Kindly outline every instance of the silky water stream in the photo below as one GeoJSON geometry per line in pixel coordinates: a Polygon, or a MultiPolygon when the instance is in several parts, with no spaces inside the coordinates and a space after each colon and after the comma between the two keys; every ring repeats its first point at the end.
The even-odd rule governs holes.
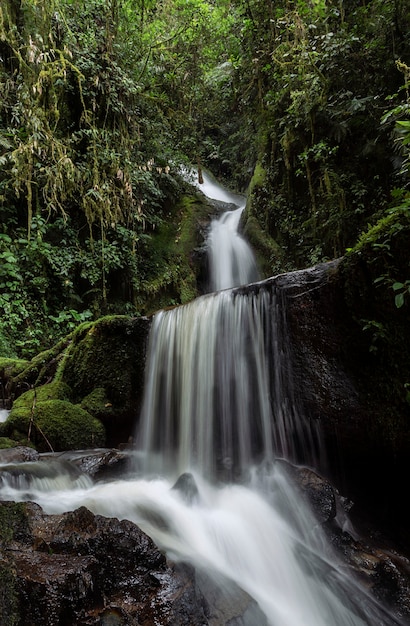
{"type": "MultiPolygon", "coordinates": [[[[288,362],[285,324],[280,295],[257,284],[248,289],[236,288],[206,295],[187,305],[158,313],[153,318],[149,344],[143,409],[138,423],[134,471],[121,480],[94,483],[88,477],[74,478],[60,468],[57,475],[46,471],[28,484],[25,480],[1,483],[0,498],[12,500],[36,500],[47,513],[58,513],[85,506],[95,513],[133,520],[174,560],[189,562],[217,582],[221,594],[230,594],[233,583],[249,594],[259,607],[257,612],[247,611],[240,624],[246,626],[277,626],[376,626],[396,623],[339,564],[320,527],[283,470],[279,457],[292,460],[305,449],[307,462],[312,463],[320,451],[320,434],[312,429],[297,409],[288,362]]],[[[246,264],[240,252],[231,275],[237,276],[237,266],[246,264]]],[[[219,225],[213,223],[209,239],[213,247],[212,234],[219,225]]]]}

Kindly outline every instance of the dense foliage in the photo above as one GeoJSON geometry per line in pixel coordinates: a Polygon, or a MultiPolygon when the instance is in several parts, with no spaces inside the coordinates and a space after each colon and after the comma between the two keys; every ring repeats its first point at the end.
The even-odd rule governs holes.
{"type": "MultiPolygon", "coordinates": [[[[52,344],[81,321],[110,312],[145,312],[155,304],[174,304],[196,295],[195,276],[186,247],[194,222],[191,202],[180,199],[184,189],[177,170],[180,162],[205,164],[235,187],[245,189],[258,163],[248,215],[269,272],[298,267],[344,254],[346,247],[354,247],[362,232],[382,219],[408,226],[410,25],[407,0],[331,1],[200,0],[51,0],[4,0],[0,8],[0,271],[0,353],[30,355],[52,344]]],[[[406,306],[410,275],[395,275],[381,277],[388,288],[393,284],[397,306],[406,306]]]]}

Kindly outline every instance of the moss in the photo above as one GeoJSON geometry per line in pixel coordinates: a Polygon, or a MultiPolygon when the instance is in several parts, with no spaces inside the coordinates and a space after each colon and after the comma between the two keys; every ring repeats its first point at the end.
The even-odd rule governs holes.
{"type": "Polygon", "coordinates": [[[268,277],[283,270],[283,251],[281,247],[273,238],[269,236],[266,221],[266,215],[262,217],[256,210],[256,205],[255,198],[264,184],[266,179],[266,171],[260,163],[256,163],[253,175],[248,188],[248,197],[246,207],[242,218],[243,228],[243,232],[251,245],[255,253],[259,267],[264,277],[268,277]]]}
{"type": "Polygon", "coordinates": [[[12,358],[0,357],[0,378],[7,379],[11,378],[16,376],[26,369],[29,364],[29,361],[16,358],[12,358]]]}
{"type": "Polygon", "coordinates": [[[166,220],[160,226],[157,232],[153,234],[147,247],[147,258],[145,262],[146,272],[136,299],[139,308],[148,315],[161,308],[187,302],[198,296],[201,289],[202,255],[201,250],[204,240],[204,234],[215,208],[200,194],[195,195],[184,195],[179,200],[170,210],[166,220]]]}
{"type": "Polygon", "coordinates": [[[264,277],[268,277],[280,272],[283,266],[283,250],[261,227],[255,216],[249,216],[244,225],[243,232],[253,249],[256,257],[259,269],[264,277]]]}
{"type": "Polygon", "coordinates": [[[134,325],[131,319],[125,316],[107,316],[80,329],[73,338],[73,342],[62,363],[57,376],[72,388],[74,402],[80,402],[97,388],[104,389],[106,401],[114,404],[116,408],[122,408],[131,392],[128,367],[132,368],[132,361],[137,353],[130,351],[127,339],[138,342],[139,336],[135,337],[134,325]]]}
{"type": "Polygon", "coordinates": [[[266,179],[266,171],[260,162],[258,162],[255,167],[249,186],[248,190],[248,194],[250,197],[257,187],[261,187],[264,183],[266,179]]]}
{"type": "MultiPolygon", "coordinates": [[[[147,318],[114,315],[104,317],[95,322],[83,323],[67,338],[51,350],[41,354],[28,364],[24,364],[24,371],[13,380],[16,393],[23,388],[24,392],[14,402],[8,420],[0,426],[0,435],[27,445],[27,438],[30,431],[29,443],[33,441],[40,451],[50,449],[46,442],[49,437],[45,426],[44,437],[35,425],[42,427],[36,420],[37,413],[47,401],[72,401],[76,411],[80,408],[87,412],[88,418],[92,415],[99,418],[106,429],[107,445],[115,446],[128,440],[135,428],[135,418],[139,413],[144,378],[145,352],[150,322],[147,318]],[[28,386],[32,387],[39,378],[39,366],[53,376],[52,382],[26,390],[28,386]],[[32,413],[35,418],[30,430],[30,421],[32,413]]],[[[81,446],[102,445],[99,428],[96,436],[86,438],[86,442],[76,443],[78,437],[65,436],[62,443],[54,433],[55,442],[50,440],[53,448],[60,449],[81,446]]]]}
{"type": "Polygon", "coordinates": [[[81,400],[80,406],[94,417],[100,417],[101,415],[105,415],[112,409],[112,405],[106,395],[105,389],[102,387],[98,387],[85,397],[81,400]]]}
{"type": "Polygon", "coordinates": [[[116,445],[128,439],[134,429],[135,418],[138,414],[141,400],[144,376],[146,344],[150,322],[145,318],[134,318],[126,316],[107,316],[95,322],[83,325],[74,334],[56,375],[56,379],[65,383],[72,389],[72,401],[88,408],[105,424],[109,445],[116,445]]]}
{"type": "Polygon", "coordinates": [[[20,440],[25,437],[34,443],[38,451],[49,451],[50,447],[56,451],[94,447],[100,447],[105,445],[105,429],[101,422],[79,406],[63,400],[48,400],[41,402],[37,402],[31,409],[26,405],[14,406],[4,426],[5,433],[17,440],[20,440]]]}
{"type": "Polygon", "coordinates": [[[18,394],[20,389],[28,386],[32,387],[40,385],[53,378],[60,362],[64,355],[66,349],[69,345],[72,339],[71,334],[61,340],[51,349],[41,352],[30,361],[26,363],[25,367],[22,366],[20,371],[16,374],[12,376],[12,389],[18,394]]]}
{"type": "Polygon", "coordinates": [[[0,435],[0,449],[4,449],[11,448],[15,447],[17,444],[17,442],[7,437],[1,437],[0,435]]]}
{"type": "Polygon", "coordinates": [[[25,392],[14,401],[13,408],[22,407],[30,409],[34,404],[50,400],[69,400],[71,393],[70,387],[66,384],[60,381],[53,381],[53,382],[31,389],[25,392]]]}

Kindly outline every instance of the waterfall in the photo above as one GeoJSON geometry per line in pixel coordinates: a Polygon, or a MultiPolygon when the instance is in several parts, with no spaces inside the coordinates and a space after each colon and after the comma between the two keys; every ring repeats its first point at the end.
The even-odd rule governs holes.
{"type": "Polygon", "coordinates": [[[225,212],[222,216],[212,221],[208,239],[208,250],[210,273],[210,285],[211,291],[216,291],[250,283],[260,279],[253,253],[246,241],[238,232],[239,222],[245,205],[234,210],[225,212]]]}
{"type": "Polygon", "coordinates": [[[219,217],[212,219],[206,243],[209,263],[209,290],[213,292],[254,282],[260,278],[254,255],[248,243],[239,232],[240,219],[246,205],[246,196],[229,191],[224,187],[207,171],[203,171],[203,182],[199,183],[191,171],[190,177],[185,171],[185,176],[201,190],[208,198],[237,207],[232,210],[226,210],[219,217]]]}
{"type": "Polygon", "coordinates": [[[245,293],[235,290],[204,296],[187,305],[155,314],[152,325],[146,370],[145,395],[139,428],[139,442],[146,458],[145,471],[156,472],[173,471],[177,473],[194,470],[209,478],[214,478],[222,473],[225,477],[245,473],[255,462],[271,461],[279,455],[293,461],[318,462],[319,434],[315,424],[311,425],[298,412],[292,384],[289,351],[283,332],[284,320],[278,304],[278,297],[274,290],[256,289],[245,293]]]}
{"type": "Polygon", "coordinates": [[[122,479],[88,484],[60,466],[59,473],[67,472],[67,481],[54,481],[54,475],[39,476],[36,471],[32,480],[15,479],[16,468],[5,473],[0,484],[0,498],[14,500],[35,500],[48,513],[58,513],[84,506],[97,514],[129,519],[141,526],[172,559],[191,563],[213,581],[223,596],[230,596],[234,584],[251,596],[257,610],[247,612],[237,623],[246,626],[386,626],[398,623],[378,606],[338,561],[320,526],[281,466],[278,457],[314,462],[320,445],[319,432],[299,412],[293,386],[284,307],[280,293],[257,284],[248,289],[230,289],[206,295],[187,305],[156,314],[153,319],[146,372],[145,395],[137,433],[139,449],[135,454],[135,471],[122,479]]]}

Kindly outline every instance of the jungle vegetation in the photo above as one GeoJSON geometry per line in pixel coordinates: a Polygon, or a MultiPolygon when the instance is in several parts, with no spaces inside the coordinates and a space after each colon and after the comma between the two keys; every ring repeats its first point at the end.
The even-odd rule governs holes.
{"type": "Polygon", "coordinates": [[[0,354],[28,358],[52,345],[81,322],[110,313],[144,314],[157,305],[173,305],[197,295],[195,268],[187,250],[195,224],[192,193],[180,177],[180,164],[200,163],[237,190],[251,189],[246,228],[265,254],[264,272],[274,274],[365,249],[388,258],[388,270],[373,278],[390,294],[395,308],[409,307],[410,269],[405,251],[399,268],[390,253],[392,239],[409,232],[410,208],[409,179],[410,155],[410,14],[408,0],[73,0],[2,0],[0,16],[0,354]]]}

